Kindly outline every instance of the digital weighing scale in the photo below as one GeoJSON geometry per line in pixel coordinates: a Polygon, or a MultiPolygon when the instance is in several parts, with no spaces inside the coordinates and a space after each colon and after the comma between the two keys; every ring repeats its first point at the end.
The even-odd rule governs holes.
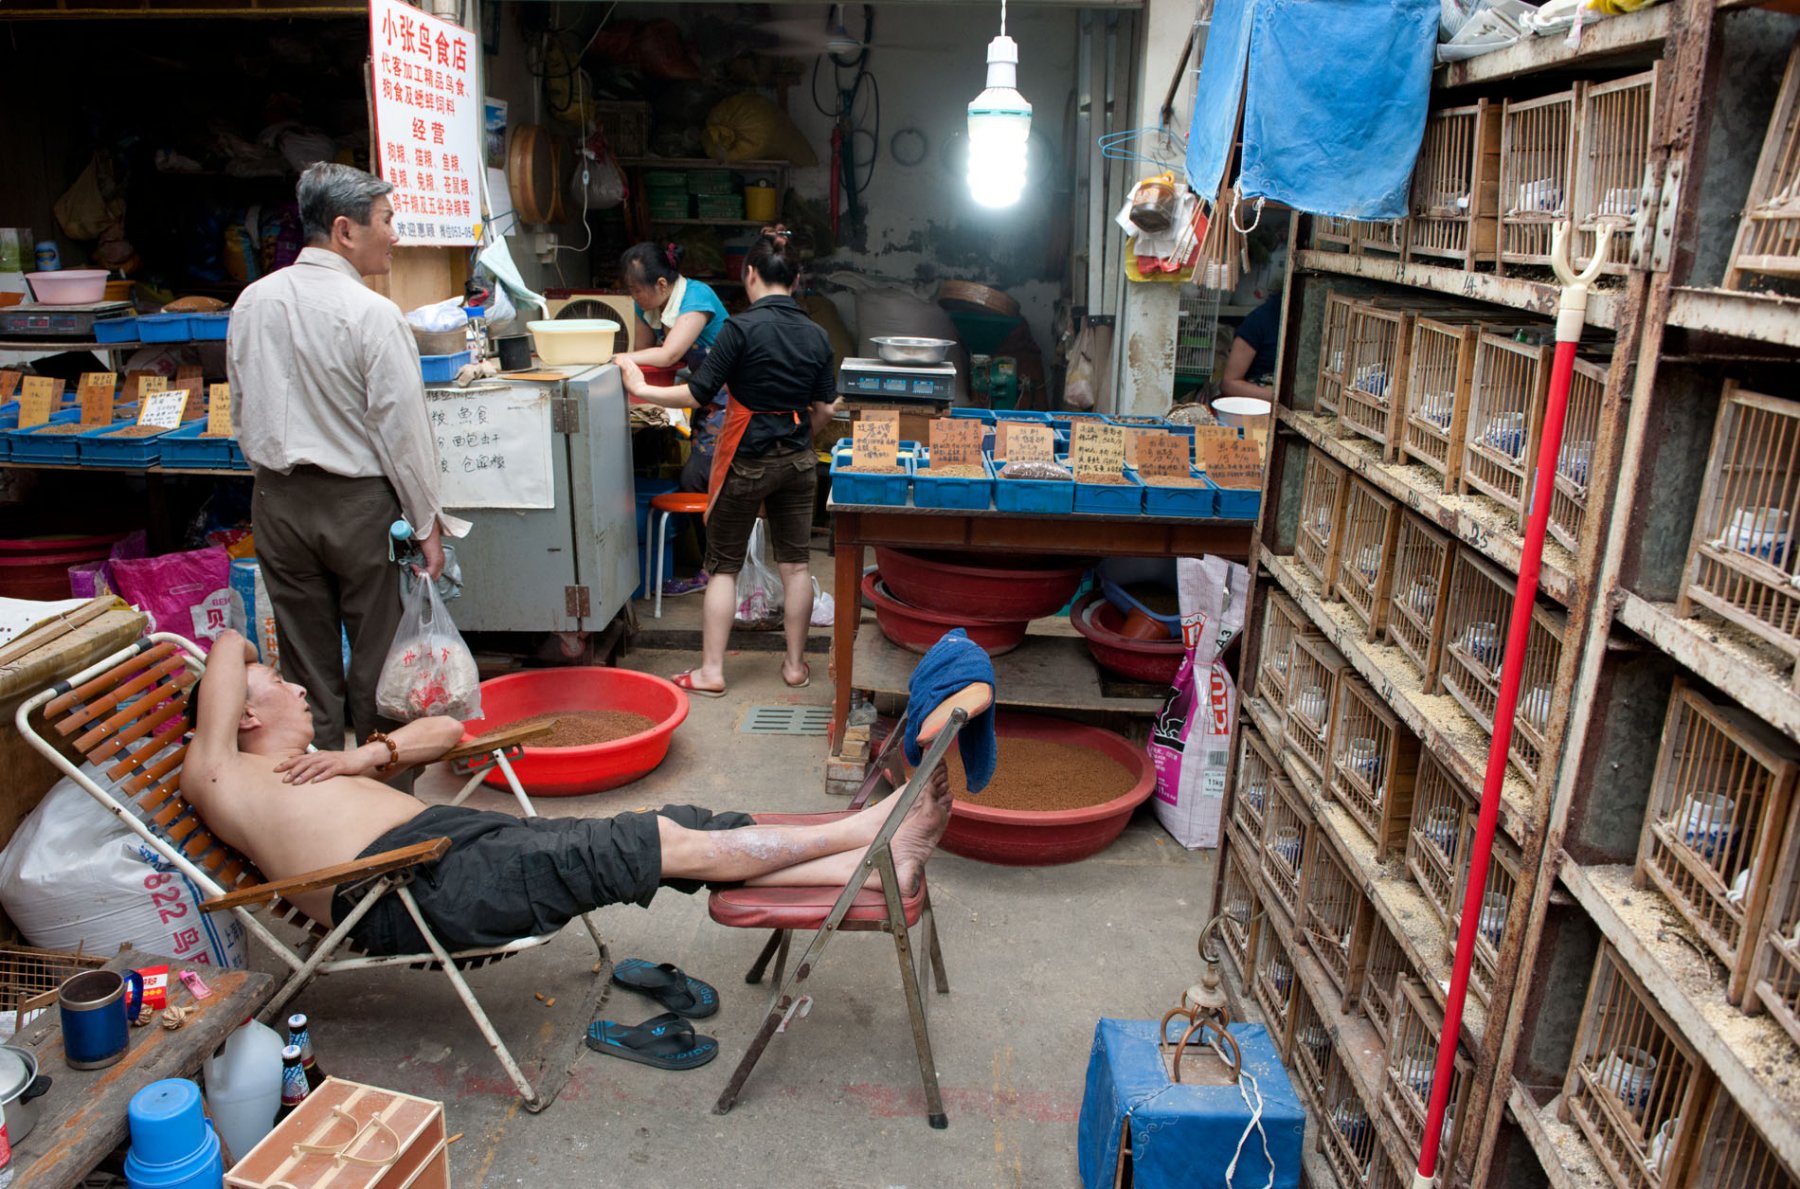
{"type": "Polygon", "coordinates": [[[0,309],[0,335],[17,338],[92,340],[95,322],[131,315],[134,311],[130,302],[121,300],[69,305],[55,305],[39,303],[24,303],[0,309]]]}
{"type": "Polygon", "coordinates": [[[953,400],[956,375],[955,365],[949,362],[925,365],[900,365],[867,358],[847,358],[841,363],[838,380],[838,393],[843,396],[943,404],[953,400]]]}

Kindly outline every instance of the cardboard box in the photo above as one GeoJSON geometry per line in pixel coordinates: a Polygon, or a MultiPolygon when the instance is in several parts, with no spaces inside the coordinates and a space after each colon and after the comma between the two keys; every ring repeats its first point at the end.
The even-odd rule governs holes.
{"type": "Polygon", "coordinates": [[[450,1189],[443,1107],[441,1103],[336,1078],[328,1078],[225,1175],[225,1186],[237,1189],[450,1189]]]}

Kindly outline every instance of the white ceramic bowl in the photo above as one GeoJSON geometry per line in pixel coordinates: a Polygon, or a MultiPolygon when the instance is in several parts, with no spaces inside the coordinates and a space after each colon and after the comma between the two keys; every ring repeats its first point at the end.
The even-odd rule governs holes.
{"type": "Polygon", "coordinates": [[[609,320],[570,319],[553,321],[533,321],[526,324],[533,337],[536,354],[548,365],[598,365],[610,362],[619,323],[609,320]]]}
{"type": "Polygon", "coordinates": [[[55,305],[77,305],[103,301],[108,272],[104,270],[60,270],[25,274],[35,299],[39,303],[55,305]]]}
{"type": "Polygon", "coordinates": [[[1251,428],[1265,424],[1271,412],[1271,402],[1257,398],[1233,397],[1222,397],[1212,402],[1211,407],[1220,424],[1240,428],[1251,428]]]}

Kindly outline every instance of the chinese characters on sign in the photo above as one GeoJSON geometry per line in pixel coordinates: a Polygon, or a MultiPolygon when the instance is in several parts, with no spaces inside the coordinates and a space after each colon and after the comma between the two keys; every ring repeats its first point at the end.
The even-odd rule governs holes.
{"type": "Polygon", "coordinates": [[[371,0],[370,23],[379,174],[394,187],[395,226],[403,245],[477,245],[482,215],[478,180],[482,166],[480,143],[481,98],[475,84],[476,35],[397,0],[371,0]]]}
{"type": "Polygon", "coordinates": [[[508,386],[492,385],[467,389],[427,388],[427,404],[439,454],[440,491],[446,505],[453,508],[550,508],[555,506],[550,445],[549,397],[545,390],[529,385],[508,386]]]}

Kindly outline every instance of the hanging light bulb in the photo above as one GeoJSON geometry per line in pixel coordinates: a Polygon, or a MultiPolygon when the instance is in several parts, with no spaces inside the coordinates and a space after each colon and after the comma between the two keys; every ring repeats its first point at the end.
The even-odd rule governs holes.
{"type": "Polygon", "coordinates": [[[1005,34],[1005,4],[1002,0],[1001,33],[988,44],[986,87],[968,106],[968,178],[972,197],[980,205],[993,208],[1011,207],[1020,199],[1024,190],[1032,106],[1016,88],[1018,55],[1017,43],[1005,34]]]}

